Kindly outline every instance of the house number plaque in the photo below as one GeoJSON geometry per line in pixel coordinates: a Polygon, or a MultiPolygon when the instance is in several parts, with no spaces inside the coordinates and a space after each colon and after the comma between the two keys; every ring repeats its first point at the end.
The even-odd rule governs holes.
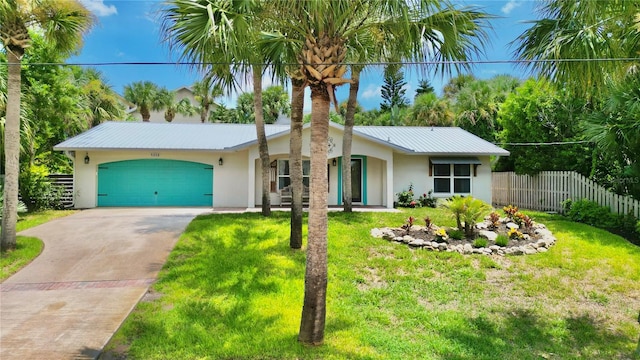
{"type": "Polygon", "coordinates": [[[152,157],[160,157],[160,153],[154,152],[153,152],[149,155],[152,157]]]}

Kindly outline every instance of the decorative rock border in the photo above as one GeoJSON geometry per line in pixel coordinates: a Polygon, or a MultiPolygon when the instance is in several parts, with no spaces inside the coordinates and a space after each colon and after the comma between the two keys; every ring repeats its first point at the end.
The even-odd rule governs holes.
{"type": "MultiPolygon", "coordinates": [[[[492,245],[488,247],[474,248],[471,243],[461,244],[449,244],[445,242],[429,241],[421,239],[417,239],[409,235],[399,236],[392,231],[406,231],[405,229],[397,228],[375,228],[370,231],[373,237],[406,244],[411,247],[434,251],[455,252],[463,254],[473,254],[496,255],[502,256],[509,255],[531,255],[548,251],[549,248],[555,244],[556,240],[551,231],[547,229],[545,225],[537,223],[533,227],[533,234],[540,238],[536,241],[530,241],[523,245],[517,246],[501,247],[497,245],[492,245]]],[[[496,232],[488,231],[485,223],[476,224],[476,228],[480,228],[479,235],[493,241],[497,236],[496,232]]],[[[411,227],[411,231],[426,231],[426,228],[415,225],[411,227]]]]}

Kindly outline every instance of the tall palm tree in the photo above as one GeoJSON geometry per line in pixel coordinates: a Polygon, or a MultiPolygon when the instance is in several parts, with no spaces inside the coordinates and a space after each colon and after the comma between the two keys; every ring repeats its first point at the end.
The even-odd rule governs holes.
{"type": "MultiPolygon", "coordinates": [[[[334,87],[351,82],[344,77],[347,69],[345,59],[350,45],[356,47],[358,37],[364,37],[371,33],[394,34],[396,39],[405,38],[414,40],[411,50],[416,54],[422,54],[426,48],[423,41],[432,36],[434,42],[453,33],[425,32],[425,22],[421,23],[438,4],[415,1],[330,1],[312,0],[292,3],[284,0],[269,2],[275,7],[280,9],[280,13],[289,15],[274,18],[274,26],[282,37],[273,36],[267,41],[282,41],[298,47],[297,56],[301,71],[311,89],[312,108],[311,123],[311,196],[309,211],[309,222],[307,262],[305,277],[305,295],[299,337],[300,342],[311,344],[322,343],[324,335],[325,307],[327,279],[327,146],[330,101],[335,103],[334,87]]],[[[450,47],[450,42],[444,42],[443,51],[435,56],[438,60],[452,51],[461,57],[458,47],[450,47]]],[[[474,40],[458,36],[472,29],[466,28],[457,33],[459,43],[474,40]]],[[[380,42],[389,38],[382,36],[380,42]]]]}
{"type": "Polygon", "coordinates": [[[195,99],[198,105],[201,122],[205,123],[209,117],[211,106],[215,104],[215,99],[223,95],[224,93],[223,88],[218,84],[214,84],[213,74],[209,74],[201,81],[194,83],[192,87],[195,99]]]}
{"type": "Polygon", "coordinates": [[[171,98],[168,94],[168,90],[149,81],[138,81],[124,87],[124,98],[128,101],[137,106],[142,117],[142,122],[150,122],[150,111],[159,111],[167,108],[170,104],[171,98]]]}
{"type": "Polygon", "coordinates": [[[176,101],[175,92],[167,92],[166,95],[168,97],[167,104],[165,111],[164,117],[167,122],[172,122],[177,114],[181,114],[186,116],[190,116],[194,115],[198,113],[198,109],[192,105],[189,99],[185,98],[176,101]]]}
{"type": "MultiPolygon", "coordinates": [[[[369,33],[363,34],[350,43],[350,47],[354,48],[350,60],[358,64],[370,62],[386,62],[400,59],[421,61],[426,60],[441,60],[435,69],[443,74],[450,73],[452,66],[448,61],[457,61],[454,66],[458,69],[470,67],[464,61],[482,52],[483,43],[487,37],[486,29],[490,26],[487,21],[493,17],[473,7],[455,8],[445,1],[437,2],[417,14],[412,25],[413,31],[406,33],[401,29],[395,29],[383,20],[369,33]]],[[[351,146],[360,74],[366,68],[361,65],[351,65],[351,81],[345,121],[343,140],[343,157],[342,170],[344,211],[348,212],[352,211],[351,162],[351,146]]]]}
{"type": "Polygon", "coordinates": [[[169,0],[162,10],[162,32],[170,47],[179,49],[182,58],[195,63],[223,64],[214,66],[210,65],[200,66],[199,70],[214,73],[220,83],[230,89],[237,85],[232,75],[240,73],[252,78],[256,130],[260,157],[262,186],[262,215],[270,216],[270,160],[264,124],[262,97],[262,82],[264,58],[256,45],[259,34],[263,29],[262,2],[258,0],[234,1],[194,0],[169,0]]]}
{"type": "Polygon", "coordinates": [[[43,34],[44,38],[54,44],[57,50],[63,53],[73,53],[82,42],[82,37],[90,28],[93,22],[93,15],[77,0],[2,0],[0,4],[0,38],[7,54],[8,70],[5,135],[5,171],[4,204],[0,245],[3,250],[16,248],[16,229],[17,217],[20,129],[21,59],[31,43],[30,28],[37,27],[43,34]]]}
{"type": "Polygon", "coordinates": [[[540,19],[531,22],[532,26],[520,35],[513,44],[518,45],[514,54],[518,59],[533,61],[524,63],[525,67],[536,71],[544,77],[571,89],[579,94],[590,96],[600,93],[605,87],[608,78],[620,78],[632,62],[610,60],[621,58],[636,58],[640,49],[640,34],[635,30],[639,22],[637,1],[578,1],[548,0],[543,2],[539,9],[540,19]]]}

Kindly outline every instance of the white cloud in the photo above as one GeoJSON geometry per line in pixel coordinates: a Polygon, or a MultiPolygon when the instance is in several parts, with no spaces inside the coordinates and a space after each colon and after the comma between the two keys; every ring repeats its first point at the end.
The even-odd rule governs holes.
{"type": "Polygon", "coordinates": [[[381,96],[381,92],[382,86],[370,85],[362,92],[363,93],[359,96],[364,99],[380,98],[381,96]]]}
{"type": "Polygon", "coordinates": [[[113,5],[108,5],[104,4],[104,0],[80,0],[83,5],[89,10],[99,17],[104,17],[112,15],[117,14],[117,8],[113,5]]]}
{"type": "Polygon", "coordinates": [[[508,15],[516,8],[522,5],[522,2],[518,0],[509,0],[501,9],[502,13],[506,15],[508,15]]]}

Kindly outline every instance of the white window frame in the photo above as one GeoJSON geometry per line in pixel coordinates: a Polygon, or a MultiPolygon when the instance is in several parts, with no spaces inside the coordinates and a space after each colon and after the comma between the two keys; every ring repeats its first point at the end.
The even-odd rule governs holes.
{"type": "MultiPolygon", "coordinates": [[[[281,174],[280,170],[284,165],[289,163],[289,159],[278,159],[277,162],[277,168],[276,172],[277,176],[276,175],[277,189],[278,191],[282,190],[283,187],[280,186],[281,182],[280,181],[281,178],[290,178],[290,173],[286,174],[281,174]]],[[[309,164],[309,170],[310,168],[310,160],[303,160],[303,183],[305,178],[308,178],[307,183],[310,183],[310,169],[309,172],[305,176],[304,172],[304,165],[305,163],[309,164]]]]}
{"type": "Polygon", "coordinates": [[[431,164],[433,171],[432,179],[433,177],[433,183],[434,195],[442,196],[465,195],[471,195],[473,191],[473,181],[474,173],[475,169],[473,168],[474,164],[468,163],[464,163],[458,164],[451,163],[447,164],[431,164]],[[469,179],[469,192],[455,192],[455,179],[469,179]],[[449,179],[449,192],[437,192],[435,187],[436,179],[449,179]],[[438,165],[449,165],[449,176],[440,175],[436,175],[435,168],[438,165]],[[462,165],[467,166],[469,171],[469,175],[459,176],[461,175],[455,175],[455,165],[462,165]]]}

